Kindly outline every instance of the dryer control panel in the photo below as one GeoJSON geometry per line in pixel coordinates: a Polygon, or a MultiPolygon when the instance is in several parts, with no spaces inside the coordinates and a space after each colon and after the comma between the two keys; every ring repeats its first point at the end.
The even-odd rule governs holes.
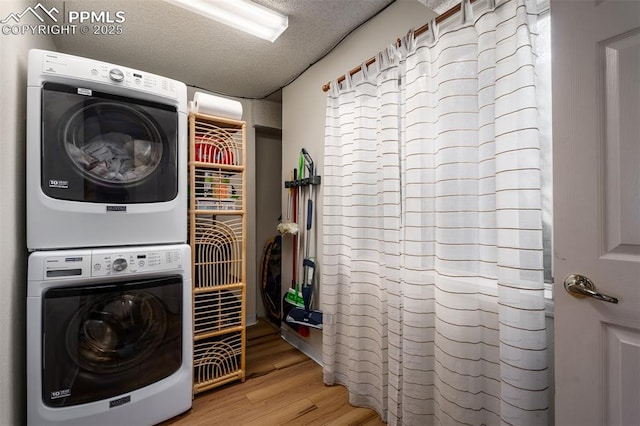
{"type": "Polygon", "coordinates": [[[172,98],[178,98],[178,82],[173,80],[152,74],[124,67],[84,58],[53,52],[42,53],[42,74],[65,76],[86,81],[107,84],[111,86],[123,86],[129,89],[143,91],[166,96],[172,98]]]}

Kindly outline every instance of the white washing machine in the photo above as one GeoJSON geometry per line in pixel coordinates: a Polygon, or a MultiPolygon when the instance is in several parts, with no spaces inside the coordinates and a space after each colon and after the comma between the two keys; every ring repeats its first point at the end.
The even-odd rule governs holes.
{"type": "Polygon", "coordinates": [[[143,425],[156,424],[188,410],[192,404],[192,299],[189,245],[177,245],[48,251],[38,251],[30,255],[28,265],[27,311],[27,419],[29,425],[143,425]]]}
{"type": "Polygon", "coordinates": [[[84,58],[42,50],[31,50],[29,54],[27,100],[27,246],[30,251],[69,248],[181,243],[187,240],[187,101],[186,84],[141,71],[84,58]]]}

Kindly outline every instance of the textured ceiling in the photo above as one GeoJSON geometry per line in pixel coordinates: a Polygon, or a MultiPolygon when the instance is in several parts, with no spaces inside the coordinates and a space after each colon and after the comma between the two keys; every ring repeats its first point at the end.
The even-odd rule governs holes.
{"type": "Polygon", "coordinates": [[[102,35],[82,34],[54,36],[54,43],[60,52],[92,58],[157,74],[180,80],[189,85],[236,97],[263,98],[269,95],[269,99],[279,100],[279,90],[321,57],[349,32],[390,4],[394,0],[253,0],[258,3],[289,16],[289,28],[273,43],[249,35],[160,0],[49,0],[42,0],[44,5],[67,11],[110,11],[113,17],[116,11],[124,11],[125,21],[120,35],[102,35]]]}

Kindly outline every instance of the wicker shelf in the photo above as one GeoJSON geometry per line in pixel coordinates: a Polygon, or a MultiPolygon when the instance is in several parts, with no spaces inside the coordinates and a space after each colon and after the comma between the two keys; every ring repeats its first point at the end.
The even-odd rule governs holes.
{"type": "Polygon", "coordinates": [[[199,114],[189,114],[189,240],[192,252],[193,309],[194,339],[194,394],[214,388],[236,380],[244,381],[246,336],[245,327],[246,285],[246,225],[245,122],[199,114]]]}

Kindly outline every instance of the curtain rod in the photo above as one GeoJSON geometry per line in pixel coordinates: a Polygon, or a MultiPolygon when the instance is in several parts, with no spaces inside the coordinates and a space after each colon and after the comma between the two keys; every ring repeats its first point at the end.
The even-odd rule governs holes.
{"type": "MultiPolygon", "coordinates": [[[[435,22],[439,24],[440,23],[445,20],[457,13],[461,11],[461,2],[436,17],[435,22]]],[[[428,23],[414,30],[414,35],[418,36],[422,34],[428,30],[429,25],[428,23]]],[[[362,70],[362,65],[356,67],[349,71],[349,77],[354,75],[362,70]]],[[[371,57],[364,63],[367,67],[376,62],[376,57],[371,57]]],[[[327,92],[330,88],[330,81],[322,86],[323,92],[327,92]]],[[[337,82],[338,84],[345,80],[346,76],[343,74],[342,76],[338,77],[337,82]]],[[[396,45],[400,46],[401,40],[397,38],[396,45]]],[[[469,0],[470,5],[477,0],[469,0]]]]}

